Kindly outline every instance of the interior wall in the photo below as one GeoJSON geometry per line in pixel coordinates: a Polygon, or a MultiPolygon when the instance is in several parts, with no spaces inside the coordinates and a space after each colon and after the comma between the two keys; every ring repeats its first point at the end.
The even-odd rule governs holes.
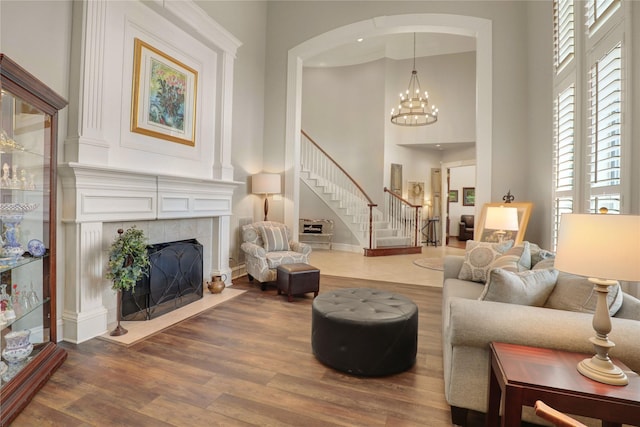
{"type": "Polygon", "coordinates": [[[522,146],[528,142],[526,127],[527,110],[512,107],[526,101],[522,87],[526,87],[526,75],[518,72],[523,66],[511,67],[515,63],[520,64],[524,61],[526,36],[521,30],[526,20],[526,2],[478,2],[472,1],[450,2],[394,2],[384,1],[367,3],[367,7],[362,7],[362,2],[269,2],[267,33],[267,64],[265,144],[270,147],[264,161],[283,167],[285,135],[286,93],[294,88],[287,89],[288,51],[312,38],[322,35],[333,29],[377,17],[422,13],[443,13],[492,19],[492,68],[503,70],[492,78],[501,84],[493,84],[492,98],[500,101],[500,114],[496,114],[495,102],[492,111],[492,140],[491,163],[501,165],[491,169],[492,180],[491,194],[502,193],[501,184],[508,180],[519,187],[525,188],[526,178],[521,172],[525,169],[526,156],[513,145],[522,146]],[[497,192],[494,187],[501,188],[497,192]]]}
{"type": "Polygon", "coordinates": [[[460,166],[462,167],[449,168],[450,178],[449,190],[458,190],[458,198],[456,202],[449,202],[449,219],[450,223],[449,232],[449,236],[459,236],[459,223],[461,215],[474,215],[475,211],[475,206],[463,206],[463,188],[468,187],[475,187],[475,180],[476,166],[460,166]]]}
{"type": "Polygon", "coordinates": [[[387,68],[385,114],[385,140],[392,144],[402,145],[446,143],[453,142],[474,142],[476,138],[476,114],[475,109],[476,95],[476,52],[468,52],[416,58],[416,69],[422,92],[427,91],[429,95],[429,107],[436,106],[439,110],[438,121],[432,125],[417,127],[408,127],[393,125],[390,120],[390,110],[398,105],[400,92],[404,92],[408,85],[414,58],[402,60],[386,59],[387,68]]]}
{"type": "Polygon", "coordinates": [[[351,66],[327,68],[304,68],[302,90],[302,129],[306,132],[363,187],[364,191],[378,204],[381,200],[380,191],[383,185],[384,125],[383,114],[385,103],[384,93],[385,79],[385,65],[383,59],[368,63],[351,66]]]}
{"type": "MultiPolygon", "coordinates": [[[[267,1],[204,1],[195,2],[228,31],[243,43],[237,50],[234,68],[232,143],[231,163],[234,167],[234,180],[243,183],[235,189],[232,202],[232,209],[234,214],[231,218],[230,254],[231,258],[230,263],[232,267],[236,267],[242,259],[240,247],[241,242],[240,223],[243,219],[262,220],[263,214],[263,200],[261,196],[251,194],[250,181],[251,176],[262,171],[273,172],[281,172],[281,170],[265,168],[263,164],[265,105],[265,61],[266,49],[267,1]]],[[[270,217],[276,221],[275,215],[282,201],[270,199],[270,217]]]]}
{"type": "MultiPolygon", "coordinates": [[[[528,132],[530,140],[526,147],[528,160],[525,174],[530,177],[526,190],[521,194],[516,194],[516,201],[531,201],[534,205],[530,220],[527,227],[527,239],[545,248],[552,248],[553,209],[551,193],[552,189],[553,133],[552,111],[553,99],[552,93],[553,73],[552,51],[553,41],[553,6],[550,2],[528,2],[527,7],[528,61],[527,98],[529,102],[529,111],[528,132]],[[533,72],[537,70],[551,70],[548,72],[533,72]]],[[[576,10],[580,9],[582,5],[576,5],[576,10]]]]}

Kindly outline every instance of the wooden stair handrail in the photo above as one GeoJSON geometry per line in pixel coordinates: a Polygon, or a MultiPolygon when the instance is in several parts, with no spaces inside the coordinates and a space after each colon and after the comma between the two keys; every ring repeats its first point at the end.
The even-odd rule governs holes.
{"type": "Polygon", "coordinates": [[[414,205],[409,202],[396,194],[390,190],[386,187],[384,187],[384,192],[386,192],[388,193],[395,198],[399,200],[403,203],[413,208],[418,208],[423,206],[421,205],[414,205]]]}
{"type": "Polygon", "coordinates": [[[349,173],[345,170],[324,150],[303,130],[300,132],[328,159],[353,183],[364,196],[367,199],[369,207],[373,207],[377,206],[368,195],[357,182],[353,179],[349,173]]]}

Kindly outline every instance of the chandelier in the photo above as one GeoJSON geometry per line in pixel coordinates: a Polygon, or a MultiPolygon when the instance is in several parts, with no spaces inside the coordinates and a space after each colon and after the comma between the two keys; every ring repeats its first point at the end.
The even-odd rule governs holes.
{"type": "Polygon", "coordinates": [[[391,109],[391,123],[402,126],[422,126],[432,124],[436,122],[438,118],[438,109],[433,106],[429,109],[428,106],[428,93],[421,90],[415,65],[415,34],[414,32],[413,49],[413,68],[408,87],[405,93],[400,93],[400,103],[396,109],[391,109]]]}

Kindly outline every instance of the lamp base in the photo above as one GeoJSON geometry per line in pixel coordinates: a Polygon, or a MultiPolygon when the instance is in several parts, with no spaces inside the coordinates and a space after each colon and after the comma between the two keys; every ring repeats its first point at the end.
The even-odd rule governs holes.
{"type": "Polygon", "coordinates": [[[609,287],[619,283],[614,280],[607,280],[595,278],[587,279],[594,284],[594,290],[597,294],[597,301],[593,321],[593,326],[597,336],[588,339],[593,345],[596,353],[592,358],[584,360],[578,364],[577,369],[583,375],[591,379],[605,384],[616,385],[628,385],[628,379],[625,373],[618,367],[614,365],[608,355],[609,351],[615,347],[615,343],[608,339],[608,335],[612,328],[610,317],[607,305],[607,295],[609,291],[609,287]]]}
{"type": "Polygon", "coordinates": [[[264,221],[268,221],[268,216],[267,218],[269,206],[268,199],[268,194],[265,194],[264,209],[264,221]]]}
{"type": "Polygon", "coordinates": [[[583,375],[595,381],[606,384],[613,385],[627,385],[629,382],[627,376],[619,367],[615,366],[611,360],[602,360],[596,354],[591,358],[585,359],[578,364],[577,367],[578,371],[583,375]]]}

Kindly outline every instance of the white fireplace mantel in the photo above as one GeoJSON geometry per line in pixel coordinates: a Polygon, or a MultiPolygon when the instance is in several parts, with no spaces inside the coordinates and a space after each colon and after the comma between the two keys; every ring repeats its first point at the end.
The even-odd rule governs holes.
{"type": "Polygon", "coordinates": [[[230,279],[229,254],[230,222],[233,190],[241,182],[188,178],[153,174],[74,163],[59,166],[58,170],[63,189],[62,220],[67,245],[64,251],[65,275],[63,322],[63,336],[65,340],[78,343],[102,334],[107,330],[109,307],[113,307],[113,301],[105,301],[105,282],[103,269],[106,264],[104,248],[106,242],[112,240],[114,236],[103,236],[104,223],[140,222],[172,219],[183,220],[198,218],[210,219],[212,232],[203,238],[202,244],[210,258],[204,263],[211,268],[205,274],[224,274],[230,279]]]}

